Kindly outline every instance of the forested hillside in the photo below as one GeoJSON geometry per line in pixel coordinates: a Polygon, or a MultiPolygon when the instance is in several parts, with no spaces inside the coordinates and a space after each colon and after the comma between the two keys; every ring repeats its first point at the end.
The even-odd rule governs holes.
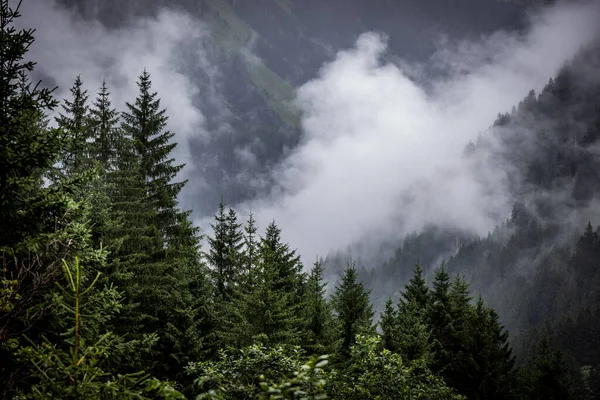
{"type": "MultiPolygon", "coordinates": [[[[600,131],[600,52],[597,44],[583,50],[552,79],[539,95],[532,92],[510,112],[501,114],[490,129],[466,147],[464,157],[475,157],[482,152],[487,152],[511,167],[511,192],[516,201],[509,219],[485,237],[475,237],[442,229],[430,228],[406,238],[393,257],[380,266],[363,270],[362,279],[374,291],[377,308],[383,311],[386,297],[398,298],[401,288],[410,278],[410,271],[415,262],[423,262],[431,280],[435,270],[445,259],[445,268],[452,274],[462,276],[471,284],[471,288],[493,306],[511,333],[511,342],[522,363],[530,356],[541,339],[545,336],[550,344],[564,350],[573,371],[583,370],[598,371],[600,322],[599,210],[597,200],[600,187],[597,173],[599,164],[598,143],[600,131]]],[[[340,262],[330,256],[326,264],[335,269],[340,262]]]]}
{"type": "Polygon", "coordinates": [[[368,270],[343,256],[339,280],[327,283],[321,260],[307,267],[273,220],[261,233],[252,214],[246,221],[221,201],[207,237],[201,234],[177,199],[187,182],[176,179],[183,166],[174,157],[179,134],[169,131],[169,121],[152,81],[152,71],[139,66],[138,94],[117,110],[106,82],[93,93],[84,90],[85,75],[74,76],[69,96],[62,100],[30,78],[38,65],[27,60],[35,30],[14,27],[20,16],[16,2],[0,0],[0,392],[5,399],[325,399],[600,399],[599,336],[599,229],[581,222],[593,214],[597,192],[595,146],[600,133],[600,80],[582,81],[578,67],[598,68],[598,48],[587,49],[552,81],[540,96],[532,94],[510,114],[500,115],[493,129],[465,149],[465,157],[487,150],[509,161],[526,178],[514,181],[514,195],[519,199],[509,220],[485,238],[434,227],[408,237],[385,267],[368,270]],[[507,142],[518,141],[525,129],[535,146],[494,147],[491,134],[507,142]],[[393,297],[381,307],[382,289],[393,297]]]}

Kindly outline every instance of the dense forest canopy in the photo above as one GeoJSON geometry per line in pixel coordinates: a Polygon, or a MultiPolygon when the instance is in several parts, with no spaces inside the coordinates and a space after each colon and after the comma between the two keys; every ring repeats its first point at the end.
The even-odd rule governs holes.
{"type": "MultiPolygon", "coordinates": [[[[21,2],[0,0],[0,395],[7,399],[250,399],[587,399],[600,399],[600,217],[598,213],[600,113],[600,40],[587,41],[537,95],[533,90],[509,112],[501,112],[491,127],[470,143],[459,143],[461,165],[475,166],[475,178],[485,180],[491,166],[510,166],[501,188],[512,213],[484,235],[474,234],[473,229],[431,224],[398,240],[392,235],[377,254],[352,259],[353,251],[329,254],[309,265],[275,220],[260,221],[251,213],[247,216],[221,198],[210,224],[199,227],[180,199],[189,181],[183,179],[179,138],[149,66],[139,65],[134,96],[116,103],[109,80],[88,91],[84,72],[73,77],[65,98],[58,99],[51,85],[36,81],[44,65],[29,61],[37,27],[21,27],[21,2]]],[[[298,90],[304,100],[321,89],[329,75],[344,74],[343,61],[368,53],[375,57],[375,77],[399,77],[393,64],[378,66],[383,47],[377,35],[362,35],[355,50],[343,52],[321,72],[321,79],[298,90]]],[[[416,195],[398,202],[398,208],[420,201],[416,195]]],[[[404,94],[419,92],[404,79],[404,94]]],[[[294,3],[282,1],[281,6],[293,11],[294,3]]],[[[429,104],[424,96],[414,111],[429,104]]]]}

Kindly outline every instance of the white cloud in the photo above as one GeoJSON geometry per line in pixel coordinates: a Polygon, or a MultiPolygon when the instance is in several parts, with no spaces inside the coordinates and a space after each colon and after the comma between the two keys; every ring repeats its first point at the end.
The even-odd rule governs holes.
{"type": "MultiPolygon", "coordinates": [[[[277,182],[271,196],[238,206],[242,212],[252,209],[263,226],[274,218],[283,230],[284,238],[310,261],[317,254],[323,255],[331,249],[344,248],[365,236],[399,235],[419,228],[426,223],[445,224],[483,234],[497,222],[498,215],[506,215],[511,203],[505,188],[505,179],[512,171],[481,154],[479,159],[465,161],[461,156],[465,144],[492,123],[497,113],[508,110],[522,99],[532,87],[537,92],[577,50],[597,34],[599,16],[598,5],[577,3],[556,6],[531,17],[531,28],[522,34],[499,32],[475,42],[448,42],[432,58],[428,66],[444,72],[444,78],[432,79],[421,74],[429,69],[401,62],[397,64],[381,61],[387,50],[384,38],[374,33],[362,34],[354,48],[338,53],[334,61],[324,66],[316,79],[298,89],[298,103],[304,113],[302,142],[273,172],[271,178],[277,182]]],[[[36,41],[29,55],[39,63],[38,70],[59,85],[58,98],[68,97],[68,89],[77,74],[81,74],[92,98],[104,77],[108,82],[114,105],[122,108],[125,101],[133,101],[138,92],[136,81],[143,68],[147,68],[170,118],[169,128],[176,133],[178,161],[189,163],[182,175],[192,178],[186,190],[197,193],[203,181],[190,160],[188,141],[192,136],[208,136],[198,94],[199,88],[192,78],[197,70],[208,76],[208,109],[227,111],[218,88],[219,73],[211,59],[209,32],[204,24],[186,14],[162,9],[155,18],[139,18],[126,27],[109,31],[98,23],[82,20],[50,0],[28,0],[23,3],[23,17],[18,22],[21,26],[37,28],[36,41]]],[[[251,165],[254,155],[242,149],[236,154],[251,165]]]]}
{"type": "Polygon", "coordinates": [[[483,234],[498,222],[498,215],[507,216],[511,201],[507,196],[506,177],[512,172],[504,166],[495,164],[482,153],[479,159],[466,161],[461,155],[466,143],[492,124],[498,112],[508,111],[532,89],[539,91],[567,60],[597,35],[600,12],[595,4],[557,5],[531,17],[531,28],[521,35],[500,32],[478,41],[448,44],[431,59],[437,68],[446,72],[445,78],[423,84],[411,79],[421,69],[380,61],[387,50],[385,40],[377,34],[365,33],[358,39],[355,48],[337,53],[336,59],[322,68],[318,77],[298,89],[298,102],[304,113],[302,143],[273,173],[278,184],[271,197],[239,206],[240,210],[253,209],[259,221],[265,223],[274,218],[282,229],[284,237],[309,260],[316,254],[324,255],[332,249],[344,248],[368,234],[386,235],[407,233],[429,223],[458,227],[483,234]]]}

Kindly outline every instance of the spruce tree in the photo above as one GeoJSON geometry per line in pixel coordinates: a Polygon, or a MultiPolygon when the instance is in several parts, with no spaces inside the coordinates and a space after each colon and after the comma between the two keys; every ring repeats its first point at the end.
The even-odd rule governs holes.
{"type": "Polygon", "coordinates": [[[558,350],[552,348],[546,337],[542,337],[537,347],[536,353],[533,358],[528,364],[526,369],[521,373],[521,385],[523,394],[526,398],[536,400],[567,400],[574,399],[574,394],[572,382],[569,375],[568,366],[562,353],[558,350]]]}
{"type": "Polygon", "coordinates": [[[231,208],[227,213],[225,210],[225,204],[221,201],[218,213],[215,217],[215,223],[211,225],[213,232],[213,237],[209,237],[208,241],[210,248],[207,258],[213,270],[213,274],[218,297],[224,300],[229,301],[234,294],[241,278],[242,272],[242,260],[243,262],[242,250],[244,238],[240,223],[237,222],[237,213],[231,208]]]}
{"type": "Polygon", "coordinates": [[[247,331],[242,339],[260,343],[271,346],[280,344],[299,345],[301,337],[300,327],[303,321],[297,310],[297,304],[294,293],[279,289],[277,282],[277,271],[272,264],[261,264],[256,274],[255,285],[251,292],[245,294],[242,305],[244,318],[247,326],[247,331]]]}
{"type": "MultiPolygon", "coordinates": [[[[117,149],[119,145],[123,145],[124,139],[122,133],[116,126],[119,120],[118,112],[112,108],[106,84],[104,81],[95,101],[89,109],[89,115],[87,119],[88,129],[91,140],[87,143],[88,149],[88,164],[94,166],[97,173],[86,193],[90,199],[94,210],[91,216],[91,229],[95,244],[106,248],[112,253],[116,251],[123,239],[119,232],[123,232],[123,224],[122,215],[114,205],[117,195],[115,188],[118,182],[116,169],[117,165],[117,149]]],[[[103,279],[110,279],[110,272],[109,263],[105,268],[103,279]]]]}
{"type": "Polygon", "coordinates": [[[227,238],[226,242],[228,250],[228,255],[227,253],[229,271],[227,273],[230,285],[234,291],[238,290],[242,274],[243,251],[244,241],[244,234],[242,228],[242,224],[237,222],[237,214],[235,210],[230,208],[227,217],[227,238]]]}
{"type": "Polygon", "coordinates": [[[252,287],[252,272],[256,266],[259,251],[258,244],[256,223],[251,212],[244,228],[243,239],[244,243],[243,247],[242,266],[242,273],[244,277],[243,286],[252,287]]]}
{"type": "Polygon", "coordinates": [[[401,355],[403,359],[409,361],[420,360],[424,362],[428,365],[433,361],[433,355],[431,341],[431,328],[427,323],[426,316],[418,303],[413,301],[402,305],[399,309],[396,321],[396,335],[397,347],[396,351],[401,355]]]}
{"type": "Polygon", "coordinates": [[[110,171],[116,167],[117,148],[120,142],[118,128],[117,126],[120,120],[118,111],[111,106],[110,93],[104,80],[95,100],[89,110],[89,117],[90,133],[93,139],[91,153],[92,157],[102,163],[105,170],[110,171]]]}
{"type": "Polygon", "coordinates": [[[297,304],[299,304],[303,295],[305,275],[302,271],[303,267],[299,256],[296,251],[289,248],[289,244],[282,242],[281,237],[281,231],[273,220],[266,229],[265,234],[260,243],[260,254],[262,265],[267,265],[274,270],[276,280],[275,285],[275,289],[293,294],[297,304]]]}
{"type": "Polygon", "coordinates": [[[473,307],[470,303],[472,299],[469,292],[469,286],[463,278],[458,276],[453,279],[448,292],[449,310],[451,323],[446,329],[444,349],[450,356],[451,362],[450,368],[444,374],[447,383],[463,393],[466,388],[465,377],[468,376],[468,368],[464,366],[468,364],[474,355],[471,353],[473,336],[471,330],[471,326],[474,312],[473,307]]]}
{"type": "Polygon", "coordinates": [[[269,344],[300,344],[302,329],[307,325],[302,309],[305,284],[302,266],[295,252],[289,249],[289,245],[281,241],[280,230],[273,221],[267,229],[259,244],[258,256],[256,265],[250,273],[251,283],[243,293],[241,307],[244,319],[253,340],[269,344]]]}
{"type": "Polygon", "coordinates": [[[380,317],[380,326],[382,334],[382,343],[385,348],[393,352],[396,352],[398,348],[398,340],[397,336],[398,324],[398,317],[396,308],[393,303],[392,299],[391,297],[387,299],[384,309],[380,317]]]}
{"type": "Polygon", "coordinates": [[[420,264],[418,262],[413,269],[413,276],[405,287],[403,292],[401,293],[401,297],[399,307],[401,309],[413,301],[417,307],[422,310],[425,311],[429,304],[430,296],[430,291],[423,276],[423,270],[420,264]]]}
{"type": "Polygon", "coordinates": [[[174,249],[183,244],[188,244],[191,233],[182,222],[190,215],[189,211],[183,212],[178,209],[177,197],[184,186],[186,182],[172,182],[178,173],[185,165],[175,165],[171,154],[177,144],[171,141],[175,134],[165,130],[167,122],[166,110],[160,108],[160,100],[157,92],[152,92],[150,74],[145,70],[137,81],[140,92],[134,103],[126,103],[127,111],[122,114],[123,122],[122,127],[124,134],[131,138],[134,150],[139,159],[139,170],[146,189],[145,205],[153,211],[152,222],[160,234],[156,235],[156,250],[164,254],[167,250],[174,249]]]}
{"type": "Polygon", "coordinates": [[[150,76],[145,70],[138,82],[140,92],[134,103],[127,103],[127,111],[123,113],[121,130],[125,134],[119,149],[118,167],[115,173],[115,185],[113,197],[113,207],[123,221],[122,243],[115,253],[115,270],[113,276],[126,295],[126,308],[122,316],[121,326],[141,340],[155,333],[160,337],[150,364],[142,359],[136,361],[153,368],[154,373],[162,377],[173,378],[174,374],[181,371],[181,366],[191,357],[197,356],[201,348],[202,335],[208,333],[199,331],[207,317],[200,314],[205,296],[199,298],[191,294],[191,287],[205,287],[202,277],[204,269],[197,257],[198,246],[197,229],[188,221],[189,211],[182,211],[178,208],[177,197],[186,182],[172,182],[183,165],[175,165],[170,153],[177,144],[170,142],[174,134],[165,130],[167,119],[156,93],[151,90],[150,76]]]}
{"type": "Polygon", "coordinates": [[[453,333],[452,318],[450,304],[450,277],[445,268],[444,263],[435,273],[433,285],[433,289],[431,293],[431,299],[427,314],[427,319],[432,331],[432,348],[435,354],[435,360],[432,367],[435,372],[442,373],[449,367],[452,361],[450,348],[453,340],[453,333]]]}
{"type": "Polygon", "coordinates": [[[254,335],[260,334],[262,330],[248,320],[250,314],[252,314],[255,301],[253,297],[257,295],[259,286],[265,282],[259,263],[259,253],[255,221],[251,213],[242,233],[243,244],[239,245],[239,231],[240,227],[237,223],[237,216],[231,212],[226,216],[222,202],[218,213],[215,217],[216,222],[213,226],[214,237],[209,239],[211,250],[207,257],[213,268],[212,273],[215,284],[215,306],[218,310],[217,325],[217,334],[219,345],[226,348],[236,348],[250,344],[254,335]],[[219,287],[225,288],[225,273],[228,269],[235,274],[235,286],[229,287],[236,290],[229,293],[219,291],[219,287]]]}
{"type": "Polygon", "coordinates": [[[15,360],[6,344],[11,340],[18,340],[24,332],[36,331],[39,320],[47,315],[48,308],[43,306],[43,300],[60,276],[61,258],[69,257],[79,246],[77,230],[81,225],[79,205],[72,195],[78,190],[74,182],[54,181],[47,180],[66,145],[59,131],[47,127],[47,113],[57,105],[50,90],[41,88],[28,80],[36,64],[25,60],[28,50],[34,42],[33,29],[18,30],[15,26],[15,19],[19,17],[19,4],[12,8],[9,0],[0,0],[0,246],[0,361],[0,398],[9,390],[15,381],[12,374],[15,360]]]}
{"type": "Polygon", "coordinates": [[[75,172],[81,171],[93,166],[90,159],[88,138],[90,138],[88,97],[87,90],[83,90],[83,82],[78,74],[70,90],[72,96],[72,100],[64,99],[62,106],[63,110],[56,119],[59,127],[63,132],[66,145],[63,161],[65,173],[70,176],[75,172]]]}
{"type": "Polygon", "coordinates": [[[234,209],[225,210],[225,204],[221,200],[218,212],[215,216],[215,223],[211,225],[213,232],[213,236],[208,238],[210,249],[206,256],[210,266],[214,284],[214,299],[217,312],[217,335],[219,343],[223,347],[237,346],[247,343],[247,338],[246,326],[243,319],[241,302],[244,295],[248,293],[241,286],[242,280],[246,278],[242,272],[243,253],[243,236],[241,225],[237,221],[237,214],[234,209]]]}
{"type": "Polygon", "coordinates": [[[513,399],[515,383],[513,369],[515,362],[508,340],[508,333],[500,323],[497,313],[492,309],[485,306],[481,297],[479,297],[471,318],[469,329],[465,332],[462,338],[465,347],[464,354],[457,354],[455,361],[456,367],[455,385],[460,392],[465,394],[471,399],[513,399]]]}
{"type": "MultiPolygon", "coordinates": [[[[18,8],[10,8],[8,0],[0,0],[0,36],[2,48],[2,56],[0,60],[0,240],[1,246],[12,246],[26,236],[30,236],[35,227],[44,226],[44,217],[46,213],[42,213],[42,218],[33,219],[37,212],[41,210],[41,197],[50,195],[55,191],[41,187],[41,181],[44,175],[57,160],[59,153],[65,145],[57,130],[46,128],[45,113],[57,105],[49,89],[38,89],[37,85],[32,86],[27,78],[34,69],[35,63],[23,61],[28,50],[34,41],[32,29],[17,30],[14,25],[14,20],[20,16],[18,8]]],[[[46,203],[45,207],[50,213],[54,211],[46,203]]],[[[60,201],[54,195],[49,201],[60,201]]]]}
{"type": "Polygon", "coordinates": [[[431,345],[431,329],[427,320],[427,313],[431,295],[423,276],[423,271],[420,264],[416,264],[413,276],[402,292],[397,308],[394,308],[390,298],[387,303],[385,310],[381,317],[381,326],[383,334],[384,344],[387,349],[399,353],[405,361],[420,360],[430,363],[432,358],[431,345]]]}
{"type": "Polygon", "coordinates": [[[349,262],[345,270],[340,283],[336,286],[334,294],[332,298],[332,303],[339,325],[339,336],[341,344],[340,352],[343,357],[348,357],[350,353],[350,348],[354,343],[357,334],[368,334],[373,333],[374,329],[372,319],[374,315],[370,301],[370,293],[358,279],[357,275],[357,271],[353,262],[349,262]]]}
{"type": "Polygon", "coordinates": [[[307,281],[304,305],[303,310],[307,316],[305,318],[306,322],[305,347],[311,352],[315,354],[324,354],[328,352],[332,341],[332,328],[333,318],[330,307],[325,298],[326,292],[325,288],[327,284],[323,279],[324,268],[318,259],[314,264],[307,281]]]}
{"type": "Polygon", "coordinates": [[[76,257],[71,266],[63,260],[64,280],[52,297],[55,328],[60,333],[50,338],[45,336],[37,343],[30,340],[16,351],[18,357],[24,362],[32,366],[33,378],[27,385],[23,385],[17,398],[38,399],[60,398],[65,399],[117,398],[122,399],[145,399],[154,398],[158,394],[170,392],[173,398],[181,399],[185,397],[167,385],[140,371],[132,374],[120,374],[119,369],[123,360],[128,358],[127,353],[141,351],[139,342],[128,341],[107,329],[106,324],[121,308],[121,295],[113,285],[98,289],[100,273],[92,274],[80,264],[76,257]]]}
{"type": "Polygon", "coordinates": [[[213,231],[213,236],[208,238],[208,242],[210,247],[209,251],[207,255],[207,259],[212,269],[213,280],[215,282],[216,296],[226,301],[228,295],[228,287],[231,282],[229,281],[233,267],[229,265],[230,259],[228,243],[229,228],[228,223],[228,217],[225,209],[225,205],[222,200],[219,204],[218,212],[214,217],[216,222],[210,225],[213,231]]]}

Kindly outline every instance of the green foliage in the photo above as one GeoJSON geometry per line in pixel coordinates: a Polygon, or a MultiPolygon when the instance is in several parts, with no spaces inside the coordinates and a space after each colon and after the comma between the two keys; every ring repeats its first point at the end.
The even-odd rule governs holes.
{"type": "Polygon", "coordinates": [[[305,316],[302,309],[303,305],[305,285],[305,275],[302,271],[302,265],[295,251],[289,250],[289,245],[281,241],[279,229],[273,221],[267,228],[265,235],[258,245],[256,264],[248,274],[246,284],[241,293],[238,305],[243,317],[244,331],[240,340],[247,341],[261,342],[270,345],[284,344],[299,345],[302,339],[302,331],[306,325],[305,316]]]}
{"type": "Polygon", "coordinates": [[[91,147],[91,154],[93,158],[101,162],[105,170],[113,170],[116,165],[117,159],[117,149],[119,145],[119,133],[117,127],[120,118],[116,109],[112,108],[110,98],[110,93],[104,80],[95,100],[89,110],[89,125],[90,133],[93,139],[91,147]]]}
{"type": "Polygon", "coordinates": [[[334,324],[331,306],[326,300],[326,292],[325,288],[327,284],[323,278],[324,270],[320,261],[317,260],[312,268],[306,283],[305,297],[301,311],[305,314],[306,327],[303,340],[304,346],[313,354],[322,354],[329,353],[333,350],[332,346],[334,342],[334,324]]]}
{"type": "Polygon", "coordinates": [[[210,224],[213,231],[213,236],[208,238],[210,248],[207,254],[207,260],[212,268],[213,279],[215,283],[216,295],[225,301],[230,301],[239,284],[242,277],[242,249],[244,237],[241,229],[241,225],[237,221],[237,215],[235,211],[230,208],[228,214],[225,209],[225,204],[221,201],[218,213],[215,217],[215,224],[210,224]]]}
{"type": "Polygon", "coordinates": [[[433,366],[435,371],[442,372],[448,368],[452,361],[451,348],[454,338],[454,330],[453,332],[450,298],[450,285],[451,279],[443,264],[435,273],[431,298],[430,306],[428,310],[428,323],[430,324],[432,332],[432,348],[435,354],[435,358],[433,366]]]}
{"type": "Polygon", "coordinates": [[[270,385],[265,382],[261,382],[261,386],[262,392],[259,396],[260,399],[287,399],[310,400],[319,400],[328,398],[325,390],[327,381],[325,380],[326,374],[323,368],[328,364],[327,356],[313,356],[297,370],[294,372],[292,377],[285,379],[278,384],[270,385]]]}
{"type": "MultiPolygon", "coordinates": [[[[409,303],[405,303],[399,306],[397,311],[392,309],[392,318],[388,319],[384,333],[384,343],[386,348],[401,355],[403,359],[408,361],[421,360],[429,364],[433,361],[431,326],[427,323],[423,310],[419,308],[416,302],[412,301],[409,303]]],[[[382,316],[382,330],[383,328],[383,317],[390,314],[384,313],[382,316]]]]}
{"type": "Polygon", "coordinates": [[[255,221],[252,213],[251,213],[244,227],[243,242],[244,240],[243,261],[243,271],[245,280],[244,284],[249,287],[252,287],[251,272],[254,268],[256,266],[259,249],[258,250],[257,232],[256,221],[255,221]]]}
{"type": "Polygon", "coordinates": [[[424,312],[429,305],[431,294],[429,289],[423,276],[423,270],[420,264],[418,262],[413,269],[413,276],[405,287],[401,295],[402,297],[400,301],[400,312],[405,307],[410,307],[409,304],[413,302],[416,307],[424,312]]]}
{"type": "Polygon", "coordinates": [[[239,304],[243,295],[248,292],[243,285],[249,277],[244,266],[245,258],[243,253],[244,237],[240,225],[237,221],[237,213],[231,208],[227,213],[223,201],[219,205],[218,212],[215,216],[215,223],[210,225],[213,231],[212,237],[208,237],[209,251],[205,254],[210,270],[214,291],[213,296],[216,306],[216,333],[219,346],[224,347],[237,347],[249,344],[246,325],[239,304]]]}
{"type": "Polygon", "coordinates": [[[62,167],[67,176],[71,176],[75,173],[90,167],[91,163],[89,143],[88,140],[91,136],[89,122],[89,108],[87,102],[88,98],[87,91],[83,89],[83,83],[80,76],[77,76],[73,85],[70,90],[72,96],[72,100],[65,99],[62,104],[63,112],[55,119],[63,135],[63,140],[65,144],[64,153],[62,160],[63,165],[62,167]]]}
{"type": "Polygon", "coordinates": [[[191,362],[185,371],[192,376],[199,376],[195,382],[201,394],[198,398],[213,398],[244,399],[257,397],[265,391],[270,394],[284,394],[276,392],[286,392],[299,385],[303,391],[313,391],[323,386],[319,381],[325,376],[321,368],[323,364],[316,368],[316,363],[313,362],[312,370],[299,374],[304,368],[302,360],[305,353],[298,347],[288,347],[280,346],[269,348],[257,344],[235,351],[224,351],[220,352],[218,361],[191,362]],[[288,381],[281,381],[287,376],[293,377],[288,381]]]}
{"type": "MultiPolygon", "coordinates": [[[[328,304],[323,269],[318,260],[307,276],[298,254],[282,241],[280,228],[273,221],[260,239],[252,214],[243,229],[235,211],[220,203],[206,254],[201,252],[198,231],[176,201],[185,183],[175,181],[182,168],[171,156],[176,145],[174,133],[167,131],[168,118],[145,70],[138,79],[139,94],[122,115],[112,108],[105,82],[92,106],[78,76],[57,120],[59,129],[49,129],[47,113],[57,105],[50,92],[28,82],[35,63],[24,61],[33,40],[33,30],[18,30],[13,26],[19,10],[0,0],[0,360],[0,398],[181,398],[197,389],[198,398],[327,399],[501,399],[598,398],[600,318],[599,232],[589,223],[573,249],[553,247],[559,228],[548,222],[555,209],[543,199],[515,204],[510,221],[485,239],[473,239],[435,273],[431,290],[427,285],[419,263],[395,306],[390,297],[380,318],[382,337],[376,336],[368,284],[381,285],[382,293],[397,295],[397,281],[406,282],[412,265],[421,258],[429,266],[441,255],[454,251],[465,235],[428,228],[421,234],[409,235],[390,261],[379,269],[358,271],[349,263],[328,304]],[[533,359],[515,375],[512,351],[498,313],[480,299],[474,304],[467,281],[460,276],[452,280],[448,271],[461,271],[501,307],[502,313],[523,326],[544,326],[552,342],[569,351],[570,360],[542,340],[533,359]],[[325,371],[325,353],[331,353],[337,369],[325,371]],[[525,261],[532,261],[531,273],[518,274],[525,261]]],[[[550,190],[559,177],[572,180],[572,200],[586,206],[600,188],[591,172],[596,164],[576,159],[570,154],[585,150],[600,137],[597,107],[588,105],[574,113],[568,112],[557,121],[562,136],[552,146],[541,140],[542,156],[520,163],[528,184],[550,190]],[[571,135],[572,120],[588,129],[571,135]],[[581,122],[579,115],[596,115],[581,122]]],[[[595,100],[597,93],[572,88],[573,74],[564,71],[537,97],[533,90],[512,114],[499,114],[496,129],[513,129],[518,118],[539,140],[545,137],[530,122],[576,97],[595,100]]],[[[464,156],[472,157],[481,143],[471,145],[464,156]]]]}
{"type": "Polygon", "coordinates": [[[500,323],[498,316],[493,309],[486,307],[480,297],[475,307],[471,302],[472,298],[469,291],[469,286],[463,278],[457,277],[451,280],[443,265],[436,273],[433,284],[434,288],[430,292],[422,278],[422,270],[417,266],[414,276],[405,288],[397,308],[393,308],[393,302],[389,300],[381,317],[382,339],[386,349],[398,354],[405,360],[419,362],[431,367],[432,371],[442,377],[447,384],[470,399],[506,399],[513,398],[516,384],[513,369],[515,360],[508,342],[508,334],[500,323]]]}
{"type": "MultiPolygon", "coordinates": [[[[28,50],[34,41],[32,29],[16,30],[15,21],[19,16],[19,7],[11,7],[8,0],[1,0],[0,5],[0,39],[2,55],[0,59],[0,280],[1,284],[0,311],[0,343],[29,330],[43,314],[39,308],[32,309],[41,302],[45,293],[60,272],[59,259],[72,251],[73,243],[66,237],[75,216],[71,194],[74,187],[73,182],[64,182],[60,185],[43,183],[58,158],[63,145],[58,130],[47,129],[45,113],[57,105],[50,91],[31,84],[28,78],[36,64],[25,60],[28,50]]],[[[0,349],[0,358],[5,360],[7,356],[0,349]]],[[[0,376],[8,376],[0,367],[0,376]]]]}
{"type": "Polygon", "coordinates": [[[369,297],[371,291],[367,291],[362,283],[358,282],[357,273],[353,263],[349,263],[340,282],[336,287],[332,299],[332,305],[335,312],[339,327],[339,331],[338,335],[341,343],[340,352],[343,356],[348,356],[353,343],[357,334],[368,334],[374,332],[372,320],[374,314],[372,308],[369,297]]]}
{"type": "Polygon", "coordinates": [[[452,367],[452,371],[447,373],[447,382],[460,392],[465,394],[471,399],[513,399],[516,389],[516,383],[513,369],[515,362],[508,340],[508,333],[499,322],[498,316],[494,310],[485,306],[480,297],[475,307],[470,306],[471,311],[467,314],[469,319],[464,321],[461,335],[456,340],[454,347],[455,361],[452,367]]]}
{"type": "Polygon", "coordinates": [[[15,306],[15,302],[19,300],[20,296],[16,291],[16,287],[19,281],[15,280],[9,280],[2,278],[0,282],[0,312],[7,313],[13,310],[15,306]]]}
{"type": "Polygon", "coordinates": [[[136,340],[143,340],[150,335],[158,334],[158,341],[150,360],[140,356],[135,362],[133,369],[152,368],[153,373],[162,378],[174,379],[189,360],[200,356],[206,349],[212,323],[212,308],[209,303],[210,290],[205,268],[199,257],[197,230],[188,219],[189,212],[178,209],[177,197],[186,182],[171,182],[183,166],[174,164],[170,154],[177,144],[171,141],[174,134],[165,130],[167,119],[156,92],[152,92],[150,76],[145,70],[138,82],[140,92],[134,103],[127,103],[127,112],[122,115],[121,137],[118,141],[116,170],[109,174],[111,205],[120,224],[112,231],[112,239],[121,241],[110,257],[112,265],[110,279],[126,293],[125,308],[114,325],[117,332],[131,334],[136,340]]]}
{"type": "Polygon", "coordinates": [[[551,347],[547,339],[544,336],[537,347],[536,354],[530,362],[527,369],[521,371],[521,387],[523,392],[521,397],[534,400],[555,400],[562,399],[567,400],[575,398],[572,383],[568,371],[568,367],[560,350],[556,350],[551,347]]]}
{"type": "Polygon", "coordinates": [[[167,394],[164,398],[184,398],[180,394],[168,386],[141,372],[125,375],[108,372],[107,368],[112,370],[111,361],[119,357],[119,353],[137,351],[137,344],[129,342],[109,331],[103,331],[106,323],[121,309],[121,295],[112,287],[106,287],[97,291],[96,286],[100,273],[91,276],[78,264],[80,259],[76,258],[72,267],[63,261],[63,267],[66,283],[66,288],[59,286],[52,299],[57,320],[65,329],[53,341],[44,336],[39,344],[28,338],[29,345],[19,347],[16,351],[19,358],[33,366],[33,377],[38,379],[16,398],[26,399],[55,399],[98,398],[141,399],[160,393],[167,394]]]}
{"type": "Polygon", "coordinates": [[[386,349],[399,353],[405,360],[410,361],[420,359],[428,363],[432,361],[433,354],[431,350],[432,337],[431,332],[431,327],[427,319],[427,311],[429,310],[431,293],[423,277],[423,271],[420,264],[416,264],[413,276],[402,292],[397,308],[394,308],[390,297],[382,315],[380,324],[383,332],[383,342],[386,349]]]}
{"type": "Polygon", "coordinates": [[[381,347],[380,337],[358,335],[350,353],[349,366],[342,372],[337,372],[331,375],[332,386],[330,390],[332,398],[367,399],[423,399],[438,400],[463,399],[444,384],[443,380],[433,375],[422,361],[418,361],[411,363],[404,363],[401,356],[381,347]]]}
{"type": "Polygon", "coordinates": [[[391,297],[386,302],[384,311],[381,313],[379,325],[381,329],[382,333],[382,342],[384,347],[389,350],[394,351],[398,350],[398,340],[396,330],[397,320],[398,316],[391,297]]]}

